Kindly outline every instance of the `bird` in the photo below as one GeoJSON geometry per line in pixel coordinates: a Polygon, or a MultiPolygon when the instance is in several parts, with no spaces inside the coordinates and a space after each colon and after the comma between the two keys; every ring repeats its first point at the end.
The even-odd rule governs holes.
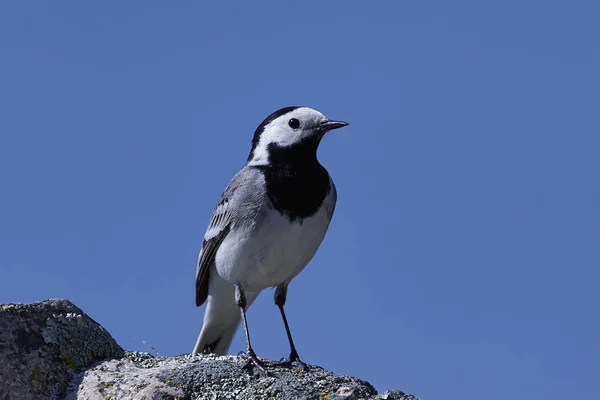
{"type": "Polygon", "coordinates": [[[265,371],[265,363],[259,360],[251,344],[246,315],[247,309],[264,289],[275,288],[274,301],[280,311],[290,347],[290,356],[279,361],[279,365],[296,363],[302,368],[307,367],[299,356],[293,341],[284,307],[290,282],[306,267],[317,251],[326,234],[335,209],[337,198],[336,188],[328,172],[317,160],[317,149],[326,132],[347,126],[347,122],[327,119],[321,112],[304,106],[288,106],[275,111],[263,120],[255,130],[249,155],[244,166],[231,180],[218,201],[204,235],[196,270],[195,300],[197,308],[207,302],[201,331],[191,354],[226,354],[241,321],[243,325],[248,361],[265,371]]]}

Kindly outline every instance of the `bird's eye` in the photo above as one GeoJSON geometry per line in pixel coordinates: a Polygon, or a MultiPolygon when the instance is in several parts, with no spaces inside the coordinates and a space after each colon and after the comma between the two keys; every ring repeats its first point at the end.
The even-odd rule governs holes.
{"type": "Polygon", "coordinates": [[[293,129],[298,129],[300,125],[299,119],[293,118],[289,120],[288,125],[293,129]]]}

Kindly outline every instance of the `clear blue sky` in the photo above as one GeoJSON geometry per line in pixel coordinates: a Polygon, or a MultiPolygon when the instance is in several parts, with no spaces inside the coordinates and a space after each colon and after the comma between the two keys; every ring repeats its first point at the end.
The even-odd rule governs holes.
{"type": "MultiPolygon", "coordinates": [[[[3,2],[0,6],[0,302],[31,302],[53,297],[68,298],[106,327],[124,348],[174,355],[191,351],[201,326],[203,310],[193,306],[197,254],[207,222],[222,190],[245,161],[255,127],[271,112],[286,105],[307,105],[351,124],[325,138],[318,155],[338,185],[338,206],[329,233],[314,260],[289,287],[288,314],[299,352],[305,361],[369,380],[380,390],[397,387],[428,399],[531,399],[598,398],[600,391],[600,128],[600,5],[594,1],[522,1],[268,2],[50,2],[3,2]]],[[[277,359],[288,354],[286,335],[270,289],[250,308],[249,322],[257,354],[277,359]]],[[[236,353],[245,347],[239,331],[231,350],[236,353]]]]}

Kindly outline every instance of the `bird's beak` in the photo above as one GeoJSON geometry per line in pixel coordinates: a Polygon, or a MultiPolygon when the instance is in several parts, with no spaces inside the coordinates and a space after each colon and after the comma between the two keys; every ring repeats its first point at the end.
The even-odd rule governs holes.
{"type": "Polygon", "coordinates": [[[348,125],[348,123],[343,121],[328,121],[324,122],[319,125],[319,129],[325,132],[336,129],[344,127],[348,125]]]}

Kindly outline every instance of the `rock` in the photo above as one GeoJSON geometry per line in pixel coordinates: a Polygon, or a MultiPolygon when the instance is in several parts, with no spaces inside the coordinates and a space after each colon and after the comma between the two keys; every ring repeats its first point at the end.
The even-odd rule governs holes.
{"type": "Polygon", "coordinates": [[[67,300],[49,300],[38,303],[28,304],[8,304],[0,305],[0,399],[34,399],[63,398],[68,384],[77,372],[84,370],[94,363],[114,357],[123,357],[123,351],[107,331],[77,307],[67,300]]]}
{"type": "Polygon", "coordinates": [[[189,355],[174,357],[154,357],[147,353],[128,352],[125,358],[102,363],[83,373],[75,381],[66,400],[87,399],[93,400],[112,399],[160,399],[164,398],[175,399],[309,399],[351,400],[366,399],[410,400],[415,397],[405,395],[401,392],[391,392],[378,397],[375,389],[367,382],[351,377],[336,375],[319,367],[313,367],[306,371],[281,367],[268,369],[275,376],[268,376],[253,368],[245,368],[246,358],[237,356],[189,355]]]}
{"type": "Polygon", "coordinates": [[[390,391],[380,394],[367,382],[356,378],[338,375],[315,366],[303,371],[293,368],[268,368],[272,376],[267,376],[246,363],[244,356],[184,355],[173,357],[155,357],[147,353],[124,352],[104,329],[70,302],[63,300],[49,300],[28,305],[10,304],[0,306],[0,400],[41,399],[93,400],[126,399],[261,399],[400,400],[417,400],[414,396],[398,391],[390,391]]]}

